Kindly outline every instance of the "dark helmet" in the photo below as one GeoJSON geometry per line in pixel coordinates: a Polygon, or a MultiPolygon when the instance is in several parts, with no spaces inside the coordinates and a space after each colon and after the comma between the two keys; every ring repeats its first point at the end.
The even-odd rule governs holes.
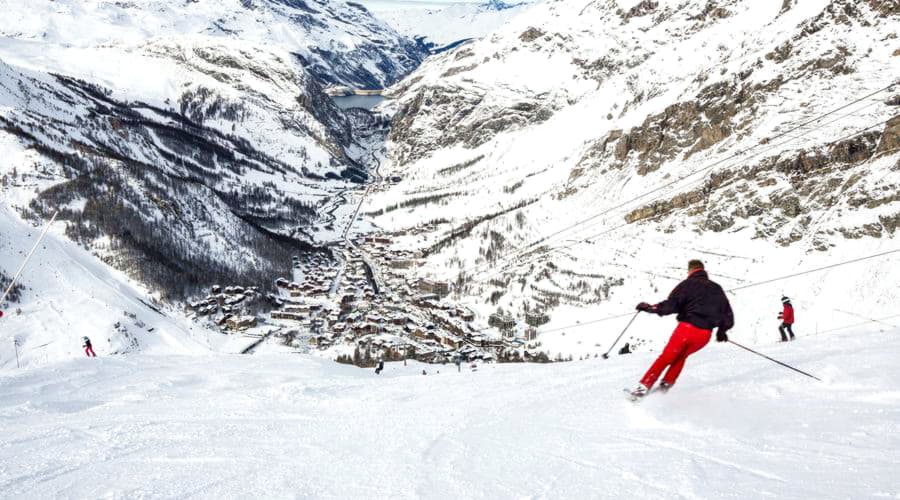
{"type": "Polygon", "coordinates": [[[781,299],[782,303],[786,304],[789,303],[790,303],[790,298],[786,296],[783,296],[781,299]]]}

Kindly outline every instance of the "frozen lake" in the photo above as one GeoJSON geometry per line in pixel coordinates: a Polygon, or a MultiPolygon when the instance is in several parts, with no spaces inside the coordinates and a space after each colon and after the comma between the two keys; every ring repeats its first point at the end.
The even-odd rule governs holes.
{"type": "Polygon", "coordinates": [[[349,96],[342,96],[332,97],[336,105],[342,109],[359,108],[370,110],[386,99],[382,96],[377,95],[373,96],[364,96],[353,95],[349,96]]]}

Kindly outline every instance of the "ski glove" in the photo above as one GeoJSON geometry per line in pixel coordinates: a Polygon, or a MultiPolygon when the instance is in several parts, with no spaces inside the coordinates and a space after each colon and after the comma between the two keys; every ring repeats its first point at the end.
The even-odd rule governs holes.
{"type": "Polygon", "coordinates": [[[726,342],[729,340],[726,331],[719,329],[718,329],[716,334],[716,338],[717,342],[726,342]]]}
{"type": "Polygon", "coordinates": [[[651,304],[645,302],[641,302],[636,306],[636,310],[638,311],[647,312],[652,312],[654,308],[654,307],[650,305],[651,304]]]}

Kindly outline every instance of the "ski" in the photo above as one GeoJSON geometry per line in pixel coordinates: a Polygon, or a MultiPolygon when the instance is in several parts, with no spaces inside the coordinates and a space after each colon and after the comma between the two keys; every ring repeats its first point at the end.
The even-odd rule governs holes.
{"type": "Polygon", "coordinates": [[[667,391],[660,386],[656,386],[648,391],[647,393],[642,396],[637,396],[633,394],[633,389],[628,389],[626,388],[622,390],[627,394],[630,401],[635,402],[645,398],[651,394],[659,392],[665,393],[667,391]]]}
{"type": "Polygon", "coordinates": [[[623,390],[626,394],[630,402],[636,403],[648,395],[650,394],[648,393],[643,396],[637,396],[633,394],[633,390],[625,388],[623,390]]]}

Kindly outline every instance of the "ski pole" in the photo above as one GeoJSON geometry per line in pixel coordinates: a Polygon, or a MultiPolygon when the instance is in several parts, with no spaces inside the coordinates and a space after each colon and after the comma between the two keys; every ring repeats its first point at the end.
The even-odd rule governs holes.
{"type": "Polygon", "coordinates": [[[623,330],[618,337],[611,346],[607,352],[602,355],[603,359],[608,359],[610,353],[618,342],[626,332],[634,321],[641,311],[637,311],[632,317],[631,319],[623,330]]]}
{"type": "Polygon", "coordinates": [[[759,356],[785,367],[790,369],[821,382],[822,380],[817,377],[799,369],[777,360],[746,347],[733,341],[729,340],[728,342],[734,345],[759,356]]]}

